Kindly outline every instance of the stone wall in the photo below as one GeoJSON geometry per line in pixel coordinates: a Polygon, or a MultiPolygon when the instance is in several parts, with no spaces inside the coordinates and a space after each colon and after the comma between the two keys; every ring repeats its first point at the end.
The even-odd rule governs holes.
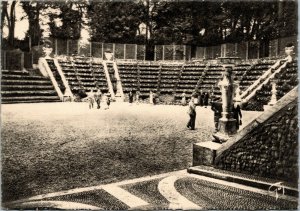
{"type": "Polygon", "coordinates": [[[24,53],[19,49],[15,49],[17,50],[7,51],[6,52],[6,69],[9,70],[23,70],[24,66],[24,53]]]}
{"type": "Polygon", "coordinates": [[[293,101],[260,125],[217,157],[215,164],[217,168],[256,175],[297,183],[298,177],[298,122],[297,99],[293,101]]]}

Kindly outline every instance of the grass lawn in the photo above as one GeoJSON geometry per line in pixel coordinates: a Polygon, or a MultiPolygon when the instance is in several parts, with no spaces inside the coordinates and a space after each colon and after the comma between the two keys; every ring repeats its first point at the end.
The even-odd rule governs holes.
{"type": "MultiPolygon", "coordinates": [[[[109,183],[127,179],[177,170],[186,168],[191,165],[192,155],[192,143],[210,140],[213,129],[213,113],[209,108],[197,107],[196,131],[190,131],[185,127],[189,117],[186,113],[187,108],[179,106],[166,106],[162,105],[154,106],[143,104],[130,106],[126,103],[113,103],[109,110],[95,109],[89,110],[87,103],[42,103],[40,104],[22,104],[2,105],[2,129],[1,133],[2,163],[2,200],[6,202],[39,194],[53,192],[75,188],[109,183]]],[[[256,112],[243,112],[243,121],[244,125],[260,113],[256,112]]]]}

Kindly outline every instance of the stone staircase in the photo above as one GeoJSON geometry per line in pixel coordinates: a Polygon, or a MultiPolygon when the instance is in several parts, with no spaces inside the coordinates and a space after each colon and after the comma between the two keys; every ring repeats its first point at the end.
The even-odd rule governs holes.
{"type": "Polygon", "coordinates": [[[27,103],[50,102],[59,102],[60,100],[50,80],[51,79],[46,78],[42,76],[35,75],[31,75],[27,72],[16,70],[2,70],[1,89],[1,104],[16,103],[27,103]]]}
{"type": "MultiPolygon", "coordinates": [[[[297,66],[297,60],[295,60],[285,66],[281,71],[276,74],[273,80],[276,85],[276,99],[278,100],[280,99],[291,90],[298,85],[297,74],[298,67],[297,66]]],[[[266,84],[264,84],[260,90],[257,90],[255,96],[248,101],[244,106],[244,110],[251,110],[262,111],[264,110],[264,106],[268,104],[270,102],[272,93],[272,83],[270,79],[266,84]]]]}

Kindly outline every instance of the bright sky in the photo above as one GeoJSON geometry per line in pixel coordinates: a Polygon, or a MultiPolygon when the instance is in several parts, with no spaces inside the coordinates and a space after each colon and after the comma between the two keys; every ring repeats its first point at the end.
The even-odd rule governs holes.
{"type": "MultiPolygon", "coordinates": [[[[16,7],[16,18],[15,33],[15,37],[19,39],[24,39],[25,37],[26,32],[28,31],[29,26],[28,19],[26,18],[22,20],[20,19],[26,15],[24,11],[20,5],[19,2],[17,2],[16,7]]],[[[8,27],[6,26],[4,26],[3,31],[3,37],[7,37],[8,35],[8,27]]],[[[10,11],[10,6],[11,4],[9,2],[8,11],[10,11]]]]}
{"type": "MultiPolygon", "coordinates": [[[[21,40],[25,38],[26,32],[28,31],[29,25],[28,19],[26,16],[26,14],[19,3],[18,1],[15,8],[16,10],[16,18],[15,33],[15,37],[21,40]],[[23,20],[21,20],[22,18],[23,16],[23,20]]],[[[49,22],[49,18],[46,14],[50,12],[53,13],[59,13],[60,11],[52,9],[48,9],[44,11],[43,11],[41,15],[41,27],[46,32],[42,35],[45,37],[49,37],[50,33],[49,32],[49,27],[47,23],[49,22]]],[[[87,41],[89,37],[89,29],[85,27],[83,27],[81,33],[81,42],[87,42],[87,41]]],[[[3,32],[3,37],[7,37],[8,35],[8,27],[4,25],[3,32]]],[[[59,26],[61,25],[61,21],[59,19],[55,20],[56,25],[59,26]]],[[[10,7],[11,3],[9,3],[8,6],[8,11],[10,11],[10,7]]]]}

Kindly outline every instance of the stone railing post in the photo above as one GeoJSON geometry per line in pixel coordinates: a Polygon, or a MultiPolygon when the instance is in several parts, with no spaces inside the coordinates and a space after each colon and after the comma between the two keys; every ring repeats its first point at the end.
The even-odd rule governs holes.
{"type": "Polygon", "coordinates": [[[232,109],[233,105],[234,87],[233,81],[232,78],[232,67],[225,67],[225,71],[223,77],[223,79],[218,84],[221,90],[222,106],[222,116],[219,121],[219,131],[213,135],[217,142],[225,142],[233,135],[237,132],[236,124],[236,120],[233,117],[232,109]]]}

